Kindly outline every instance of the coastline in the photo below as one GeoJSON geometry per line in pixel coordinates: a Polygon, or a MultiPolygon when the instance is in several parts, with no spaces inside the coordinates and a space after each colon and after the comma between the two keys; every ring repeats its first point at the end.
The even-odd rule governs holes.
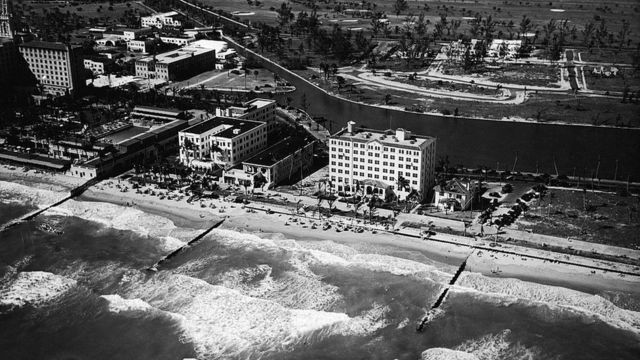
{"type": "MultiPolygon", "coordinates": [[[[318,219],[298,217],[308,225],[301,225],[287,221],[292,215],[257,211],[249,214],[242,204],[228,203],[221,199],[206,200],[217,208],[201,207],[198,202],[190,204],[183,200],[178,201],[158,198],[150,195],[138,194],[132,191],[121,192],[116,186],[118,180],[103,180],[75,200],[87,202],[101,202],[130,207],[171,220],[176,226],[198,230],[204,229],[225,217],[225,221],[220,228],[254,234],[261,237],[277,236],[304,242],[321,241],[331,241],[371,253],[417,251],[429,259],[448,265],[447,272],[452,272],[467,258],[467,271],[479,273],[493,278],[514,278],[545,285],[560,286],[594,294],[603,291],[621,291],[640,295],[640,276],[626,276],[606,271],[593,271],[588,268],[522,256],[475,249],[465,242],[458,245],[415,238],[381,231],[376,234],[366,231],[362,233],[327,231],[321,230],[322,222],[318,219]],[[314,230],[308,226],[313,222],[319,227],[314,230]]],[[[63,191],[72,183],[68,176],[55,174],[44,177],[31,171],[22,173],[18,182],[30,187],[63,191]]],[[[13,177],[15,171],[7,172],[6,167],[0,167],[0,181],[13,177]]],[[[527,254],[544,257],[549,255],[533,249],[525,249],[527,254]]],[[[580,258],[581,263],[590,263],[596,266],[600,265],[599,261],[580,258]]],[[[261,204],[252,204],[258,208],[261,204]]],[[[618,269],[620,264],[614,264],[618,269]]]]}

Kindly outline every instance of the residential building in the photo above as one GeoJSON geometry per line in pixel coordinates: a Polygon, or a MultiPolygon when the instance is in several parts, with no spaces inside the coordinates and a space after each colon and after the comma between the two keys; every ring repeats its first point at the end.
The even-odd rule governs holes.
{"type": "Polygon", "coordinates": [[[360,190],[366,195],[376,194],[381,197],[391,195],[390,192],[402,199],[414,191],[420,192],[424,196],[434,183],[435,169],[436,139],[432,137],[414,135],[409,131],[401,128],[383,131],[370,129],[355,129],[355,123],[351,121],[347,126],[331,137],[329,142],[330,166],[329,164],[331,187],[338,192],[348,195],[356,193],[360,190]]]}
{"type": "Polygon", "coordinates": [[[55,95],[63,95],[67,93],[74,94],[82,90],[85,84],[85,80],[83,74],[83,67],[82,48],[79,46],[73,46],[55,42],[33,41],[19,45],[19,49],[29,68],[38,81],[44,93],[55,95]]]}
{"type": "Polygon", "coordinates": [[[266,123],[268,132],[271,132],[275,128],[277,124],[275,115],[277,106],[276,100],[257,98],[244,103],[241,107],[237,106],[233,106],[225,108],[216,108],[216,116],[234,117],[257,121],[266,123]]]}
{"type": "Polygon", "coordinates": [[[241,184],[245,181],[249,181],[252,187],[264,187],[269,188],[281,183],[286,180],[294,179],[299,180],[304,176],[308,176],[313,164],[313,155],[315,142],[312,138],[294,137],[288,137],[261,151],[256,155],[242,162],[242,168],[235,168],[225,171],[223,175],[223,182],[228,183],[241,184]]]}
{"type": "Polygon", "coordinates": [[[158,28],[169,27],[182,27],[182,15],[175,11],[170,11],[172,12],[160,13],[144,17],[141,17],[141,27],[154,27],[158,28]]]}
{"type": "Polygon", "coordinates": [[[253,156],[266,147],[267,143],[267,131],[265,123],[243,119],[223,117],[215,117],[183,130],[179,134],[180,160],[185,165],[201,169],[212,169],[216,167],[230,168],[253,156]]]}
{"type": "Polygon", "coordinates": [[[167,81],[179,80],[205,71],[213,69],[216,61],[215,54],[215,50],[210,47],[207,40],[199,40],[188,45],[182,48],[137,60],[135,66],[137,76],[145,78],[150,78],[161,79],[167,81]]]}
{"type": "Polygon", "coordinates": [[[477,183],[467,180],[452,179],[442,184],[434,186],[434,202],[435,206],[443,210],[453,211],[458,210],[467,210],[471,205],[479,187],[477,183]]]}

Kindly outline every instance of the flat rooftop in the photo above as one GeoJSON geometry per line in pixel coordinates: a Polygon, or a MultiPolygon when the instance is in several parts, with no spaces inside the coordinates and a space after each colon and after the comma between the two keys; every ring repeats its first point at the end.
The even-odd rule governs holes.
{"type": "Polygon", "coordinates": [[[255,165],[270,166],[282,160],[296,151],[313,142],[313,139],[309,137],[287,137],[245,161],[242,163],[255,165]]]}
{"type": "Polygon", "coordinates": [[[66,51],[68,47],[64,44],[59,42],[55,42],[33,41],[29,41],[31,42],[24,43],[20,45],[20,47],[27,48],[47,49],[52,50],[66,51]]]}
{"type": "Polygon", "coordinates": [[[275,100],[272,100],[266,99],[257,98],[246,102],[244,105],[247,106],[255,105],[258,108],[264,107],[272,104],[275,103],[275,100]]]}
{"type": "Polygon", "coordinates": [[[116,132],[101,138],[101,141],[113,144],[117,144],[125,141],[146,132],[150,129],[142,127],[133,126],[117,132],[116,132]]]}
{"type": "Polygon", "coordinates": [[[416,148],[425,143],[429,144],[436,141],[435,137],[416,135],[403,129],[391,130],[380,130],[364,128],[358,128],[354,126],[354,133],[349,133],[347,128],[344,128],[330,138],[336,139],[351,140],[356,142],[365,143],[373,142],[375,141],[387,146],[394,147],[416,148]],[[398,139],[396,132],[398,131],[405,131],[405,136],[404,140],[398,139]]]}
{"type": "Polygon", "coordinates": [[[201,134],[215,129],[215,135],[224,138],[233,138],[242,135],[242,134],[260,126],[265,124],[261,122],[243,119],[226,117],[215,117],[213,118],[192,126],[182,131],[183,133],[196,134],[201,134]],[[239,130],[239,134],[234,134],[234,130],[239,130]]]}
{"type": "Polygon", "coordinates": [[[162,107],[145,106],[139,105],[134,107],[132,113],[135,112],[147,114],[157,114],[174,116],[178,116],[184,112],[180,110],[173,108],[160,108],[162,107]]]}
{"type": "MultiPolygon", "coordinates": [[[[156,62],[161,63],[168,64],[179,61],[183,60],[192,56],[197,56],[206,53],[210,52],[215,51],[215,48],[210,47],[205,43],[201,42],[206,40],[199,40],[201,41],[196,41],[182,48],[159,54],[155,56],[156,62]]],[[[150,62],[154,60],[154,56],[149,56],[140,59],[137,61],[150,62]]]]}

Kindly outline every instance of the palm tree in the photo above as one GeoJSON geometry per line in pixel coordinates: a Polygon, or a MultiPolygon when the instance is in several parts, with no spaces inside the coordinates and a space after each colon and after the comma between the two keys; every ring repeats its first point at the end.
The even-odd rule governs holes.
{"type": "Polygon", "coordinates": [[[399,175],[398,179],[397,180],[397,186],[399,191],[408,191],[410,187],[410,182],[409,180],[404,178],[403,176],[399,175]]]}
{"type": "Polygon", "coordinates": [[[373,213],[374,213],[377,206],[377,202],[378,198],[376,194],[373,194],[369,200],[367,204],[367,206],[369,209],[369,221],[371,224],[373,213]]]}

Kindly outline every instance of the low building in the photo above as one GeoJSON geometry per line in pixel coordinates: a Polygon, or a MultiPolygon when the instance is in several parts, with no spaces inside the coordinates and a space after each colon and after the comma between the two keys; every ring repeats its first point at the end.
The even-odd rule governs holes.
{"type": "Polygon", "coordinates": [[[135,118],[151,120],[163,121],[186,120],[187,118],[186,112],[178,109],[168,108],[164,108],[149,106],[135,106],[131,113],[130,112],[130,117],[135,118]]]}
{"type": "Polygon", "coordinates": [[[151,47],[154,43],[154,39],[140,39],[136,40],[131,40],[127,42],[127,50],[133,52],[137,52],[146,54],[151,47]]]}
{"type": "Polygon", "coordinates": [[[158,28],[169,27],[178,28],[182,26],[182,20],[183,16],[174,10],[170,12],[162,13],[155,14],[148,16],[140,18],[142,28],[143,27],[154,27],[158,28]]]}
{"type": "Polygon", "coordinates": [[[265,149],[256,155],[242,162],[242,169],[236,168],[224,172],[222,180],[226,183],[241,184],[245,181],[249,181],[252,187],[264,187],[269,188],[279,184],[286,180],[296,179],[296,181],[301,179],[304,175],[308,175],[313,165],[313,157],[315,141],[310,138],[292,137],[288,137],[265,149]]]}
{"type": "Polygon", "coordinates": [[[522,40],[493,39],[491,43],[487,52],[487,56],[493,57],[516,58],[520,49],[522,45],[522,40]]]}
{"type": "Polygon", "coordinates": [[[243,119],[223,117],[215,117],[183,130],[179,135],[180,161],[187,166],[199,169],[213,169],[217,166],[228,169],[253,156],[266,147],[267,143],[267,131],[265,123],[243,119]]]}
{"type": "Polygon", "coordinates": [[[109,73],[112,71],[115,66],[115,61],[105,58],[85,58],[83,62],[84,64],[84,68],[92,71],[94,74],[99,75],[109,73]]]}
{"type": "Polygon", "coordinates": [[[110,175],[122,172],[131,169],[133,165],[156,159],[159,156],[173,150],[177,147],[178,132],[188,127],[188,122],[184,120],[176,120],[159,127],[152,128],[145,132],[120,142],[114,145],[115,151],[105,155],[95,157],[88,161],[72,164],[70,170],[72,176],[90,179],[96,177],[110,175]]]}
{"type": "Polygon", "coordinates": [[[381,197],[396,196],[401,199],[415,191],[425,196],[434,183],[435,171],[436,138],[431,137],[414,135],[409,131],[402,129],[384,131],[360,128],[356,130],[354,122],[349,122],[348,127],[331,136],[329,141],[330,179],[332,188],[340,194],[351,195],[361,191],[366,195],[376,194],[381,197]]]}
{"type": "Polygon", "coordinates": [[[30,70],[38,81],[43,92],[48,94],[57,95],[74,94],[82,90],[85,85],[85,80],[83,74],[83,66],[82,46],[73,46],[55,42],[31,41],[31,42],[20,44],[19,49],[30,70]]]}
{"type": "Polygon", "coordinates": [[[457,210],[466,210],[471,206],[479,188],[478,183],[467,180],[463,181],[458,179],[452,179],[443,184],[434,186],[434,205],[442,210],[454,211],[457,210]]]}
{"type": "Polygon", "coordinates": [[[136,76],[145,78],[160,79],[167,81],[180,80],[214,68],[216,60],[215,53],[215,49],[210,47],[207,40],[199,40],[179,49],[140,59],[136,61],[135,66],[136,76]]]}
{"type": "Polygon", "coordinates": [[[180,46],[185,46],[196,41],[196,38],[191,36],[160,36],[160,40],[165,43],[172,44],[180,46]]]}

